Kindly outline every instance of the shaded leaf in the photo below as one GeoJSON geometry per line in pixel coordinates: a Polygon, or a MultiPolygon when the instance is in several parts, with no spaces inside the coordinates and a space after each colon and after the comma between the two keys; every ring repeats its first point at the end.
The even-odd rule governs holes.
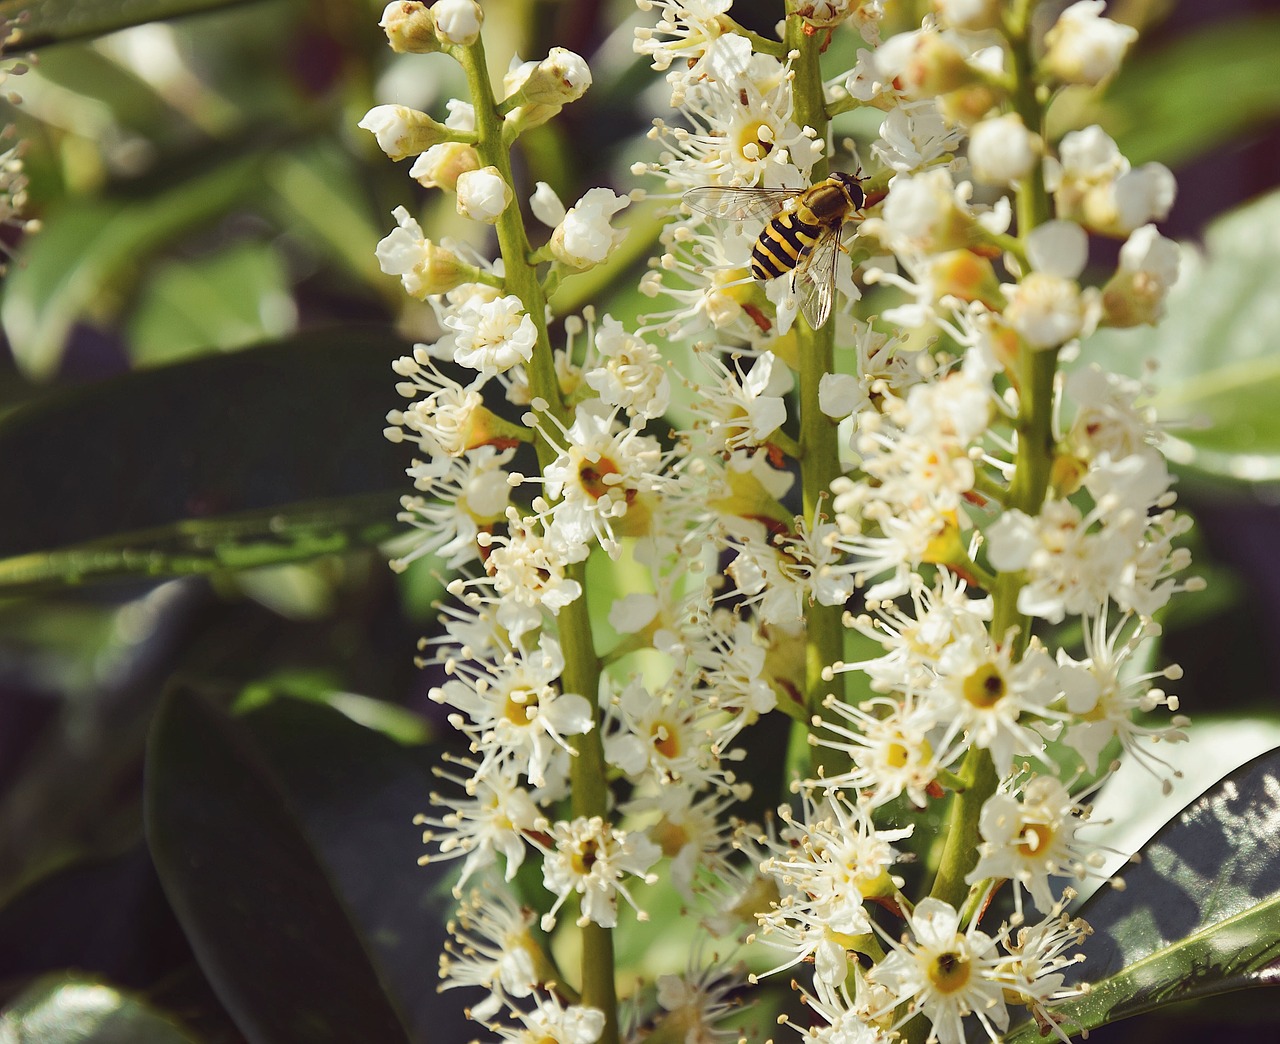
{"type": "Polygon", "coordinates": [[[20,264],[8,275],[0,316],[18,366],[33,379],[47,379],[56,372],[72,326],[112,299],[107,287],[118,292],[137,275],[139,263],[193,227],[207,223],[242,202],[258,174],[260,157],[251,156],[217,166],[211,171],[144,199],[69,200],[45,216],[41,234],[27,239],[20,264]]]}
{"type": "Polygon", "coordinates": [[[1138,374],[1145,359],[1155,359],[1159,366],[1153,378],[1156,406],[1162,421],[1173,429],[1167,452],[1173,461],[1219,477],[1253,481],[1280,479],[1280,413],[1274,406],[1280,399],[1280,350],[1273,333],[1280,324],[1280,300],[1273,291],[1280,279],[1280,192],[1233,211],[1212,225],[1206,235],[1206,256],[1185,250],[1179,281],[1170,295],[1167,315],[1157,328],[1099,331],[1083,345],[1083,357],[1105,360],[1107,367],[1138,374]]]}
{"type": "Polygon", "coordinates": [[[3,53],[19,53],[53,43],[101,35],[139,24],[242,4],[247,0],[3,0],[0,4],[0,17],[19,21],[20,34],[7,42],[3,53]]]}
{"type": "Polygon", "coordinates": [[[192,1044],[193,1039],[165,1017],[109,985],[92,979],[69,975],[58,975],[39,980],[15,999],[0,1018],[0,1039],[17,1044],[28,1042],[43,1044],[192,1044]]]}
{"type": "Polygon", "coordinates": [[[1135,164],[1156,160],[1174,167],[1207,153],[1280,114],[1280,79],[1274,75],[1275,54],[1280,47],[1280,17],[1239,18],[1201,25],[1154,53],[1143,53],[1127,63],[1106,94],[1100,117],[1103,127],[1116,139],[1123,153],[1135,164]]]}
{"type": "MultiPolygon", "coordinates": [[[[1080,912],[1095,931],[1081,948],[1088,958],[1076,971],[1093,984],[1089,994],[1055,1008],[1069,1030],[1090,1029],[1178,1001],[1275,983],[1280,948],[1280,751],[1273,751],[1250,761],[1190,804],[1141,850],[1141,861],[1128,865],[1120,875],[1125,887],[1100,890],[1080,912]]],[[[1005,1038],[1011,1042],[1038,1039],[1038,1028],[1029,1024],[1005,1038]]]]}
{"type": "Polygon", "coordinates": [[[302,335],[281,343],[129,375],[57,395],[14,412],[0,421],[0,501],[9,506],[0,523],[0,585],[16,589],[95,576],[179,574],[303,559],[384,540],[392,531],[406,459],[381,437],[386,412],[396,399],[390,363],[405,347],[378,329],[352,328],[302,335]]]}
{"type": "MultiPolygon", "coordinates": [[[[372,961],[372,938],[361,931],[331,867],[324,862],[317,839],[298,812],[247,724],[230,718],[190,690],[175,687],[162,701],[148,749],[145,814],[149,845],[166,892],[200,964],[225,1007],[249,1039],[274,1044],[316,1044],[370,1040],[391,1043],[410,1039],[372,961]]],[[[343,808],[355,812],[369,792],[348,791],[343,808]]],[[[362,864],[371,882],[380,870],[380,858],[371,852],[362,864]]],[[[411,862],[402,871],[408,877],[416,869],[411,862]]]]}

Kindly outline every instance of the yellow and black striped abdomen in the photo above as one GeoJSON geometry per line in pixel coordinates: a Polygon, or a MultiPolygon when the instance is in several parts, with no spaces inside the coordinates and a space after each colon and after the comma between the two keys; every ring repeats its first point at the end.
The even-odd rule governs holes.
{"type": "Polygon", "coordinates": [[[802,206],[793,211],[784,211],[776,215],[761,232],[752,250],[751,271],[753,277],[760,280],[771,279],[795,269],[813,247],[823,229],[807,206],[802,206]]]}

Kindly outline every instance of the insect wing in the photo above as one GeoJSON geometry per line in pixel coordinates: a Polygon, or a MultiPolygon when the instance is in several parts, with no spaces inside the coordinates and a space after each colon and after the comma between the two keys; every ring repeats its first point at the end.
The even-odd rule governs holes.
{"type": "Polygon", "coordinates": [[[841,230],[838,226],[825,230],[809,252],[797,267],[794,276],[794,287],[800,298],[800,310],[812,329],[819,329],[829,317],[834,297],[838,259],[840,250],[841,230]]]}
{"type": "Polygon", "coordinates": [[[740,187],[702,186],[685,191],[682,199],[692,210],[719,219],[735,222],[739,222],[754,218],[769,220],[783,208],[789,200],[801,194],[802,190],[794,189],[759,187],[740,187]]]}

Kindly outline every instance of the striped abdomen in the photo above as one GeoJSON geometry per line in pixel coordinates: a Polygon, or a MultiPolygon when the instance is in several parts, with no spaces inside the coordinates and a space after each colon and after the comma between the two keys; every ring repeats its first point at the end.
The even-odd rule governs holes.
{"type": "Polygon", "coordinates": [[[753,248],[751,258],[751,275],[758,280],[771,279],[795,269],[813,247],[823,230],[823,225],[816,221],[810,208],[802,204],[793,211],[784,211],[777,214],[761,232],[753,248]]]}

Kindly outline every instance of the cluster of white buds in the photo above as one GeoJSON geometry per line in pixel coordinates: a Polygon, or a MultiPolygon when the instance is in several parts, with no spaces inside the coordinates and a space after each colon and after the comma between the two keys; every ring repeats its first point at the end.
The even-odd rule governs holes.
{"type": "Polygon", "coordinates": [[[1183,718],[1139,723],[1139,715],[1178,704],[1161,686],[1179,672],[1133,670],[1159,632],[1153,616],[1192,580],[1159,433],[1140,384],[1090,367],[1058,372],[1094,328],[1156,322],[1177,272],[1177,248],[1155,230],[1174,202],[1173,176],[1157,163],[1134,169],[1098,127],[1049,136],[1045,100],[1063,85],[1100,85],[1114,75],[1134,35],[1091,0],[1069,5],[1042,37],[1031,31],[1029,5],[939,0],[918,30],[884,35],[882,2],[787,2],[774,40],[740,28],[727,0],[644,0],[634,47],[665,75],[672,110],[653,120],[655,155],[632,172],[657,177],[673,205],[642,289],[655,303],[636,329],[591,309],[560,317],[547,303],[561,277],[606,263],[625,236],[613,223],[638,193],[591,187],[568,207],[550,184],[517,185],[509,155],[521,136],[581,97],[593,78],[585,60],[558,47],[540,61],[515,60],[495,90],[478,46],[484,18],[474,0],[390,4],[382,22],[396,51],[441,52],[464,66],[474,97],[450,101],[444,118],[381,105],[362,122],[421,185],[454,194],[459,215],[495,229],[500,259],[429,239],[404,207],[377,252],[381,267],[434,309],[442,335],[396,365],[406,406],[389,414],[387,436],[419,447],[401,517],[413,531],[395,567],[429,555],[455,572],[436,636],[424,640],[422,663],[440,674],[432,692],[471,749],[439,773],[454,786],[421,821],[434,858],[458,858],[462,883],[484,881],[462,904],[443,984],[487,987],[469,1011],[502,1039],[559,1041],[731,1040],[729,993],[756,979],[696,939],[687,964],[623,999],[605,935],[647,918],[647,887],[663,879],[682,895],[700,932],[773,948],[814,1015],[804,1040],[885,1042],[918,1016],[941,1044],[1001,1037],[1020,1012],[1050,1029],[1086,926],[1064,914],[1072,883],[1098,873],[1081,779],[1110,744],[1165,777],[1152,744],[1182,739],[1183,718]],[[740,823],[742,733],[774,713],[806,731],[810,760],[794,762],[796,799],[767,826],[740,823]],[[881,123],[857,175],[832,175],[831,118],[856,106],[877,110],[881,123]],[[672,398],[667,344],[692,344],[691,408],[658,431],[672,398]],[[517,904],[508,884],[527,858],[539,860],[545,896],[536,916],[517,904]],[[580,929],[581,973],[560,966],[533,924],[552,934],[580,929]],[[1091,235],[1124,239],[1114,273],[1086,278],[1091,235]],[[830,35],[853,30],[861,43],[852,69],[823,69],[830,35]],[[961,827],[934,838],[923,808],[949,802],[961,827]],[[874,322],[857,314],[862,285],[890,295],[874,322]],[[522,425],[500,419],[495,395],[522,410],[522,425]]]}

